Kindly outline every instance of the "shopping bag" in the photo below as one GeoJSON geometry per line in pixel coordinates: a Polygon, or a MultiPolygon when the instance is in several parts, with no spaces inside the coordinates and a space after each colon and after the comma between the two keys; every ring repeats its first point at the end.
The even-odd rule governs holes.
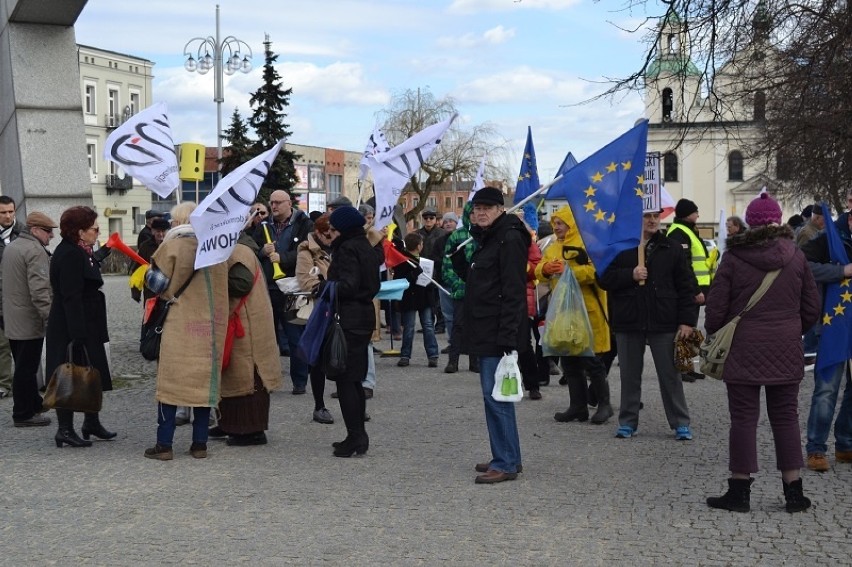
{"type": "Polygon", "coordinates": [[[566,267],[552,293],[546,316],[544,334],[541,341],[544,356],[595,356],[592,349],[593,341],[591,326],[580,286],[571,269],[566,267]]]}
{"type": "Polygon", "coordinates": [[[328,280],[320,295],[315,301],[313,310],[306,324],[298,344],[295,355],[310,366],[315,366],[319,360],[327,332],[334,315],[334,303],[336,296],[336,282],[328,280]]]}
{"type": "Polygon", "coordinates": [[[523,397],[523,390],[520,379],[521,373],[518,363],[518,355],[517,351],[513,351],[503,356],[497,366],[495,373],[495,383],[491,393],[492,397],[495,401],[506,402],[519,402],[523,397]]]}

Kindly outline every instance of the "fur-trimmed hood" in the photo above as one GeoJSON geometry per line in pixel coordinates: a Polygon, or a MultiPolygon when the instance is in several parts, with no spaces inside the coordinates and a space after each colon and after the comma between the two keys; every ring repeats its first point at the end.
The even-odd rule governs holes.
{"type": "Polygon", "coordinates": [[[788,225],[767,225],[749,229],[743,233],[734,235],[726,239],[726,254],[732,254],[747,263],[765,271],[778,269],[789,263],[797,249],[793,241],[793,233],[788,225]]]}

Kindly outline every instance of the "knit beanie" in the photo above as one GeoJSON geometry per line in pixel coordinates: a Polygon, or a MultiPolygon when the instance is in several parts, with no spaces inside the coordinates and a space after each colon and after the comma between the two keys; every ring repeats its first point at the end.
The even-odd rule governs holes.
{"type": "Polygon", "coordinates": [[[675,209],[675,217],[683,219],[694,213],[699,211],[696,203],[688,199],[682,198],[677,203],[675,209]]]}
{"type": "Polygon", "coordinates": [[[746,223],[751,227],[762,226],[770,224],[781,224],[782,218],[782,212],[779,204],[765,192],[759,195],[759,197],[751,201],[746,210],[745,217],[746,223]]]}
{"type": "Polygon", "coordinates": [[[502,191],[493,187],[483,187],[475,192],[471,200],[472,204],[499,205],[504,205],[504,197],[502,191]]]}
{"type": "Polygon", "coordinates": [[[344,233],[356,227],[363,227],[367,221],[353,206],[340,206],[332,212],[329,219],[331,226],[338,230],[339,232],[344,233]]]}

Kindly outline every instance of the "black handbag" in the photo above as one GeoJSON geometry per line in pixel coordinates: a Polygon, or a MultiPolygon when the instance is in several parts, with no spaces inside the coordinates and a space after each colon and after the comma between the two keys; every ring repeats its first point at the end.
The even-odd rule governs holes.
{"type": "Polygon", "coordinates": [[[327,377],[334,378],[344,374],[346,370],[347,348],[347,343],[345,335],[339,321],[339,304],[337,296],[335,294],[334,310],[335,308],[334,316],[327,330],[322,350],[323,370],[327,377]]]}
{"type": "Polygon", "coordinates": [[[140,352],[146,360],[152,361],[159,360],[161,339],[165,321],[171,306],[189,285],[194,277],[196,270],[192,274],[188,279],[178,290],[171,299],[164,299],[160,297],[153,298],[149,300],[154,302],[153,307],[143,323],[140,344],[140,352]]]}
{"type": "Polygon", "coordinates": [[[55,369],[47,385],[42,405],[46,409],[63,409],[81,412],[95,413],[100,411],[102,406],[102,388],[100,372],[92,366],[86,347],[82,346],[85,359],[85,366],[76,365],[73,361],[73,342],[67,346],[67,360],[55,369]]]}

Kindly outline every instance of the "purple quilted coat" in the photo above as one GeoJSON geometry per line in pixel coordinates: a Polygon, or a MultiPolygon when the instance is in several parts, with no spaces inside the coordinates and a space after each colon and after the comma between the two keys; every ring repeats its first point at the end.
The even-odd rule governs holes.
{"type": "Polygon", "coordinates": [[[792,233],[787,227],[767,226],[749,230],[726,240],[726,249],[706,300],[705,327],[707,334],[714,333],[743,309],[767,272],[781,268],[781,272],[761,300],[743,316],[738,325],[722,377],[725,382],[758,385],[774,385],[801,381],[804,373],[802,338],[803,332],[815,324],[820,314],[820,300],[814,278],[803,254],[792,241],[792,233]]]}

